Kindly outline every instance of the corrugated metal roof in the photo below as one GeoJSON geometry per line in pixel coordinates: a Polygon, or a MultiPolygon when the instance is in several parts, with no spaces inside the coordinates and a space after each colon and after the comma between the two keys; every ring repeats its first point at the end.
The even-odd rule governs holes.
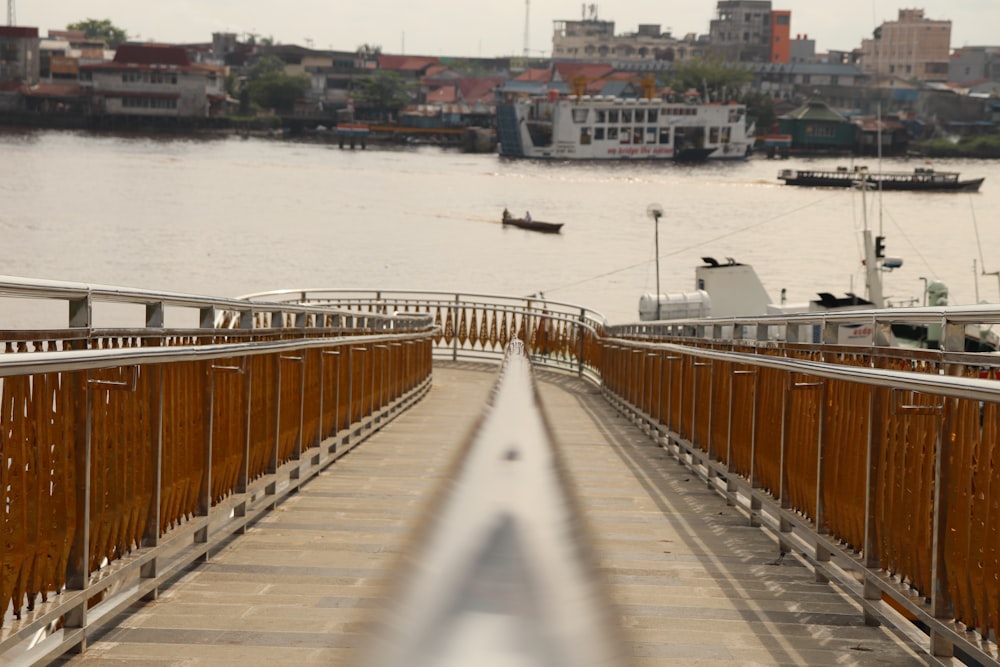
{"type": "Polygon", "coordinates": [[[113,62],[122,64],[159,65],[171,65],[181,67],[186,67],[191,65],[185,48],[160,44],[123,44],[118,47],[113,62]]]}

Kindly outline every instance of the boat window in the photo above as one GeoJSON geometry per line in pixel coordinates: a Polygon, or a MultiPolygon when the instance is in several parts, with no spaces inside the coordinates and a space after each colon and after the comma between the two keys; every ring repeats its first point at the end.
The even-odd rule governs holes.
{"type": "Polygon", "coordinates": [[[621,122],[624,124],[628,124],[632,123],[633,114],[631,109],[623,109],[621,112],[621,122]]]}
{"type": "Polygon", "coordinates": [[[574,123],[582,123],[586,122],[589,113],[589,109],[585,108],[572,108],[572,116],[574,123]]]}
{"type": "Polygon", "coordinates": [[[634,127],[632,134],[632,143],[637,144],[643,144],[643,128],[639,127],[634,127]]]}
{"type": "Polygon", "coordinates": [[[591,128],[587,127],[582,127],[580,134],[580,145],[591,145],[591,128]]]}
{"type": "Polygon", "coordinates": [[[635,117],[634,119],[636,123],[645,123],[645,109],[636,109],[635,112],[635,117]]]}
{"type": "Polygon", "coordinates": [[[658,117],[658,109],[648,109],[647,112],[647,121],[652,124],[656,124],[658,117]]]}
{"type": "Polygon", "coordinates": [[[659,138],[658,143],[668,145],[671,143],[670,138],[670,127],[661,127],[659,130],[659,138]]]}
{"type": "Polygon", "coordinates": [[[595,109],[596,119],[596,123],[607,123],[607,111],[603,109],[595,109]]]}
{"type": "Polygon", "coordinates": [[[605,127],[596,127],[594,134],[594,139],[599,141],[605,139],[605,127]]]}
{"type": "Polygon", "coordinates": [[[721,128],[721,143],[728,143],[731,138],[731,127],[727,126],[721,128]]]}
{"type": "Polygon", "coordinates": [[[646,134],[645,143],[649,144],[653,144],[657,143],[657,128],[652,126],[646,128],[646,134]]]}
{"type": "Polygon", "coordinates": [[[609,127],[607,130],[607,140],[618,140],[618,127],[609,127]]]}
{"type": "Polygon", "coordinates": [[[619,121],[619,112],[616,108],[608,111],[608,122],[610,123],[617,124],[619,121]]]}
{"type": "Polygon", "coordinates": [[[719,127],[711,127],[709,133],[709,143],[715,144],[719,143],[719,127]]]}
{"type": "Polygon", "coordinates": [[[632,141],[631,133],[631,129],[627,127],[622,128],[619,136],[619,144],[630,144],[632,141]]]}

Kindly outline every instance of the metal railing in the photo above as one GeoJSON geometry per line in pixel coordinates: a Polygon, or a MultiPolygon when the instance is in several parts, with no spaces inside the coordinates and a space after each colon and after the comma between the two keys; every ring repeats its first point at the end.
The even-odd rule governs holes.
{"type": "Polygon", "coordinates": [[[7,354],[0,354],[2,482],[7,510],[0,523],[5,541],[19,546],[0,555],[0,608],[6,609],[0,651],[8,655],[29,644],[47,654],[84,646],[93,626],[140,597],[155,595],[159,584],[233,534],[390,415],[428,390],[431,359],[497,359],[518,339],[532,364],[573,372],[603,387],[605,396],[752,518],[777,532],[782,549],[804,552],[822,580],[832,580],[861,601],[868,621],[906,616],[928,627],[928,652],[943,658],[955,652],[996,665],[1000,555],[1000,499],[1000,355],[963,351],[967,330],[1000,322],[1000,309],[981,307],[852,312],[608,326],[599,314],[583,307],[531,297],[385,290],[287,290],[231,300],[104,287],[0,278],[0,296],[54,300],[67,303],[67,327],[42,330],[0,330],[7,354]],[[941,350],[913,350],[885,345],[892,324],[940,327],[941,350]],[[107,302],[142,307],[146,326],[97,325],[93,306],[107,302]],[[838,327],[859,322],[873,329],[869,345],[838,345],[838,327]],[[166,327],[173,310],[194,310],[195,326],[166,327]]]}
{"type": "Polygon", "coordinates": [[[455,646],[446,660],[455,664],[480,665],[499,662],[570,667],[628,664],[611,610],[610,598],[598,574],[591,541],[553,433],[538,397],[531,363],[521,340],[509,341],[494,384],[481,415],[450,467],[452,473],[438,489],[405,567],[396,577],[381,626],[390,629],[372,638],[356,664],[360,667],[397,667],[441,662],[441,646],[455,646]],[[516,652],[496,640],[496,625],[532,629],[519,638],[516,652]],[[491,621],[482,621],[486,607],[491,621]]]}
{"type": "Polygon", "coordinates": [[[957,653],[984,664],[998,664],[996,600],[1000,599],[1000,537],[996,512],[1000,499],[1000,383],[995,380],[996,355],[980,355],[980,366],[941,362],[929,368],[915,367],[909,358],[900,370],[872,367],[872,356],[863,350],[853,355],[832,346],[815,352],[822,361],[801,360],[801,347],[771,344],[746,352],[611,337],[603,339],[601,371],[606,396],[733,504],[744,506],[754,524],[764,523],[778,534],[782,552],[800,550],[816,569],[819,581],[834,581],[861,601],[868,622],[902,616],[930,628],[923,640],[930,654],[944,659],[957,653]],[[968,376],[983,367],[989,368],[988,379],[968,376]]]}
{"type": "Polygon", "coordinates": [[[68,328],[41,331],[8,329],[0,332],[6,351],[0,355],[0,508],[0,654],[6,660],[38,660],[86,647],[87,638],[135,600],[154,598],[164,582],[238,533],[307,480],[424,395],[430,386],[432,339],[436,332],[430,318],[351,313],[316,306],[240,301],[71,284],[2,279],[0,289],[6,297],[54,299],[68,303],[68,328]],[[94,327],[92,307],[98,300],[145,306],[148,327],[94,327]],[[163,326],[167,306],[196,310],[203,327],[176,329],[163,326]],[[239,330],[225,329],[221,311],[238,313],[239,330]]]}
{"type": "Polygon", "coordinates": [[[386,290],[310,288],[275,291],[248,295],[247,299],[287,300],[300,304],[322,304],[355,313],[408,314],[430,315],[441,331],[435,340],[435,358],[501,360],[509,340],[520,339],[533,363],[550,368],[572,371],[596,380],[598,341],[606,325],[605,318],[598,312],[582,306],[535,297],[514,297],[490,294],[438,292],[407,290],[386,290]]]}

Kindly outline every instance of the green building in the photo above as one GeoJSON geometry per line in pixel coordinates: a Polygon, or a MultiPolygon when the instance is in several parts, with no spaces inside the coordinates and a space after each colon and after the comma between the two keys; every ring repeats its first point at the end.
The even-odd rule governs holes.
{"type": "Polygon", "coordinates": [[[778,118],[778,133],[791,136],[791,150],[798,152],[850,152],[858,146],[858,126],[850,120],[832,109],[823,101],[810,101],[803,106],[778,118]]]}

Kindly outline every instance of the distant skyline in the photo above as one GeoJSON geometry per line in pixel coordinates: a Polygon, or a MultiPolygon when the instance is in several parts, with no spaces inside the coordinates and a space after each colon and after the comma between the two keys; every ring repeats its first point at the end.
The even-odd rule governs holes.
{"type": "MultiPolygon", "coordinates": [[[[323,0],[298,0],[286,4],[269,0],[173,0],[169,3],[138,0],[17,0],[16,25],[38,27],[41,35],[83,19],[109,19],[133,39],[179,43],[209,42],[213,32],[232,32],[273,38],[278,43],[351,52],[363,44],[379,46],[384,53],[439,56],[486,57],[520,56],[525,52],[525,19],[528,15],[528,54],[537,57],[550,56],[554,21],[582,19],[585,3],[550,0],[531,0],[527,13],[525,0],[486,3],[463,0],[435,0],[423,3],[406,0],[373,0],[333,3],[323,0]]],[[[815,39],[817,52],[854,49],[883,21],[896,19],[900,8],[923,8],[928,19],[952,21],[951,47],[1000,45],[1000,0],[841,0],[833,4],[816,0],[772,0],[772,9],[792,11],[791,33],[815,39]]],[[[616,33],[634,32],[640,24],[658,24],[678,38],[688,33],[707,34],[717,6],[716,0],[690,0],[670,3],[654,0],[633,0],[596,6],[598,19],[615,22],[616,33]]]]}

